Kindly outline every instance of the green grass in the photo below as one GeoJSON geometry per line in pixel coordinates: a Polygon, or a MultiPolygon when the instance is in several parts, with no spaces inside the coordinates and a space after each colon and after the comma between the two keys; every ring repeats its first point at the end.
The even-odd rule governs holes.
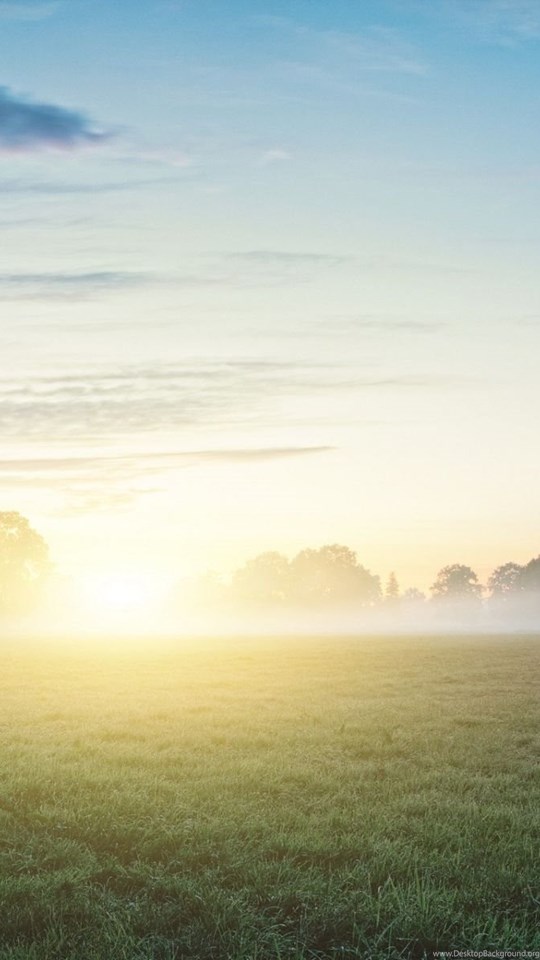
{"type": "Polygon", "coordinates": [[[0,655],[0,957],[12,960],[176,960],[294,960],[320,958],[422,958],[435,949],[540,949],[538,788],[540,643],[534,638],[346,639],[204,642],[172,651],[3,651],[0,655]]]}

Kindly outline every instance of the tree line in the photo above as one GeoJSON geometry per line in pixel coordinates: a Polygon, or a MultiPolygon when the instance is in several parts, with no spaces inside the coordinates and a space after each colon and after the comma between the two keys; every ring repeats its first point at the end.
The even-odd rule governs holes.
{"type": "Polygon", "coordinates": [[[255,608],[317,607],[342,606],[370,608],[379,607],[418,607],[423,605],[477,607],[488,603],[494,608],[512,601],[536,597],[540,602],[540,556],[532,559],[526,564],[506,563],[494,569],[485,586],[481,584],[475,571],[465,564],[450,564],[439,570],[427,594],[412,586],[402,591],[396,573],[392,571],[383,587],[381,579],[359,562],[356,552],[343,544],[331,544],[302,550],[290,560],[283,554],[273,551],[264,552],[250,559],[234,572],[227,582],[212,572],[192,583],[191,596],[195,603],[216,605],[232,603],[255,608]]]}
{"type": "MultiPolygon", "coordinates": [[[[187,599],[193,606],[225,607],[232,604],[248,608],[307,608],[347,606],[351,607],[406,606],[450,603],[477,606],[484,602],[498,608],[536,598],[540,601],[540,555],[522,565],[510,561],[494,569],[484,586],[475,572],[470,566],[457,563],[443,567],[437,574],[428,595],[415,588],[401,590],[396,574],[392,571],[383,587],[380,577],[359,562],[356,552],[346,545],[328,544],[320,547],[303,549],[291,559],[276,551],[266,551],[248,560],[227,580],[211,572],[192,581],[186,591],[187,599]]],[[[0,613],[13,615],[30,611],[40,602],[53,570],[46,542],[20,513],[0,511],[0,613]]]]}

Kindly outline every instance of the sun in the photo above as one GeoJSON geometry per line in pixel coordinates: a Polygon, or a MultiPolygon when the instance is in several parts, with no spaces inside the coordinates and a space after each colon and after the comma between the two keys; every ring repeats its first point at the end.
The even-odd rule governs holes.
{"type": "Polygon", "coordinates": [[[80,583],[80,596],[86,622],[97,627],[105,628],[123,626],[127,628],[137,627],[157,614],[163,601],[164,587],[162,580],[148,573],[112,570],[88,574],[82,577],[80,583]]]}
{"type": "Polygon", "coordinates": [[[144,609],[152,598],[151,584],[146,576],[142,574],[114,573],[109,573],[91,576],[87,578],[85,586],[90,599],[103,610],[120,611],[139,610],[144,609]]]}

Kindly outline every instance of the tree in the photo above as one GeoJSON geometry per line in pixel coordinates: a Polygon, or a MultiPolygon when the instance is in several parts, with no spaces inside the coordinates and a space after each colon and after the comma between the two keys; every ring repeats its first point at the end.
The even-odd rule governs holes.
{"type": "Polygon", "coordinates": [[[519,585],[521,589],[530,593],[540,593],[540,556],[530,560],[521,570],[519,577],[519,585]]]}
{"type": "Polygon", "coordinates": [[[488,580],[487,586],[490,593],[490,597],[494,599],[506,600],[523,589],[522,579],[524,568],[516,563],[509,562],[495,569],[488,580]]]}
{"type": "Polygon", "coordinates": [[[424,593],[420,590],[414,587],[405,590],[403,594],[403,601],[408,604],[421,604],[426,601],[426,597],[424,593]]]}
{"type": "Polygon", "coordinates": [[[249,561],[234,574],[231,587],[232,593],[235,598],[249,604],[281,604],[287,599],[289,584],[289,563],[286,557],[277,552],[270,551],[259,555],[249,561]]]}
{"type": "Polygon", "coordinates": [[[50,566],[47,546],[43,538],[30,525],[27,519],[17,512],[0,512],[0,613],[16,613],[30,611],[38,600],[45,581],[50,571],[50,566]]]}
{"type": "Polygon", "coordinates": [[[469,567],[461,564],[455,564],[444,567],[440,570],[434,583],[430,589],[435,600],[472,601],[480,598],[482,591],[482,587],[479,583],[476,573],[469,567]]]}
{"type": "Polygon", "coordinates": [[[305,549],[296,555],[290,564],[291,598],[297,602],[310,604],[325,603],[348,603],[371,604],[380,598],[381,589],[379,579],[358,563],[356,553],[346,546],[335,544],[324,546],[318,549],[305,549]]]}
{"type": "Polygon", "coordinates": [[[388,579],[385,589],[385,596],[386,600],[391,602],[396,601],[399,597],[400,593],[399,586],[395,573],[391,572],[388,579]]]}

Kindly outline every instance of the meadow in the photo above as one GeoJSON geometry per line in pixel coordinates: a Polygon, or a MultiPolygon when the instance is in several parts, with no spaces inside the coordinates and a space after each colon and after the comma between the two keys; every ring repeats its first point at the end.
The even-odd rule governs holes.
{"type": "Polygon", "coordinates": [[[0,959],[19,960],[312,960],[316,958],[424,958],[436,950],[540,950],[539,757],[540,641],[531,637],[280,639],[204,640],[160,647],[14,646],[0,650],[0,959]]]}

